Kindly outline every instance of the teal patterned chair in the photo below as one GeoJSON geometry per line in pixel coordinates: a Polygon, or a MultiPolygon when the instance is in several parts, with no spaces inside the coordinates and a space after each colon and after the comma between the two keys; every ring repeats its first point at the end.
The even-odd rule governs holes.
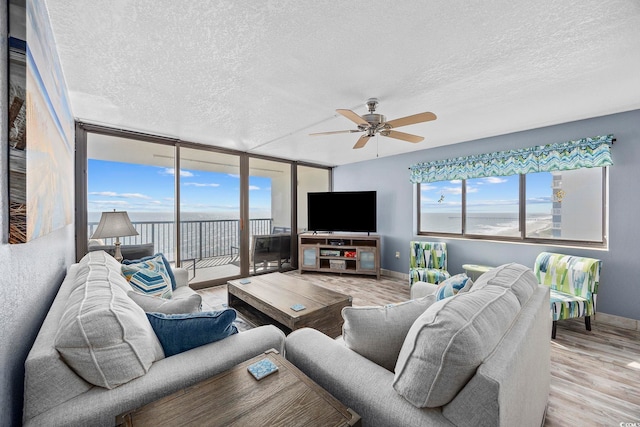
{"type": "Polygon", "coordinates": [[[545,252],[541,252],[537,257],[534,268],[534,272],[540,284],[550,287],[550,306],[553,323],[552,330],[552,339],[556,338],[556,325],[558,320],[581,317],[585,317],[585,325],[587,330],[591,330],[590,316],[596,314],[596,303],[602,260],[545,252]]]}
{"type": "Polygon", "coordinates": [[[434,284],[438,284],[450,277],[447,267],[447,254],[446,243],[438,242],[416,241],[410,241],[410,268],[409,272],[411,285],[416,282],[421,281],[434,284]]]}

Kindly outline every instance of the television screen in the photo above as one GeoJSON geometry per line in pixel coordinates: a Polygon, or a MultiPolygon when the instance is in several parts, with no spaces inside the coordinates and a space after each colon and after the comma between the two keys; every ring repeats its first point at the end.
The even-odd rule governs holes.
{"type": "Polygon", "coordinates": [[[351,192],[328,192],[308,193],[308,230],[318,232],[332,232],[336,231],[349,232],[377,232],[376,191],[353,191],[351,192]]]}

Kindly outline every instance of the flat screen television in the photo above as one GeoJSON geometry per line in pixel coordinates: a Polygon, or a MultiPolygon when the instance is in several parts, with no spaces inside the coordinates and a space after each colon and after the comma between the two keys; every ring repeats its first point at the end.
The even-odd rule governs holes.
{"type": "Polygon", "coordinates": [[[308,193],[308,226],[308,230],[316,232],[377,232],[376,191],[349,191],[347,192],[314,192],[308,193]]]}

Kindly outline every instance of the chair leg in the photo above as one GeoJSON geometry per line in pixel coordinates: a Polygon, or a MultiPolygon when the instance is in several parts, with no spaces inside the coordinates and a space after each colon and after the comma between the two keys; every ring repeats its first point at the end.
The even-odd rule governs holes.
{"type": "Polygon", "coordinates": [[[591,331],[591,327],[590,316],[586,316],[585,319],[585,323],[586,329],[587,331],[591,331]]]}
{"type": "Polygon", "coordinates": [[[557,321],[553,321],[552,324],[552,339],[555,339],[556,337],[556,329],[557,321]]]}

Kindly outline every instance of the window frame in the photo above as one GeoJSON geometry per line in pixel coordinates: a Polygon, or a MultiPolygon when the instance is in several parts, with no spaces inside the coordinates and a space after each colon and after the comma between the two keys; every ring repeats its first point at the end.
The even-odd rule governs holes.
{"type": "Polygon", "coordinates": [[[494,241],[512,243],[523,243],[554,246],[564,246],[594,248],[608,248],[608,181],[609,177],[608,166],[603,166],[601,171],[602,199],[601,203],[602,209],[602,241],[596,241],[561,239],[550,239],[526,237],[526,174],[519,174],[519,217],[520,237],[514,237],[491,235],[483,235],[467,233],[466,219],[467,213],[467,208],[466,179],[462,179],[462,204],[461,208],[462,222],[462,228],[461,233],[451,233],[424,231],[421,230],[421,191],[420,187],[423,183],[416,183],[417,235],[431,237],[494,241]]]}

